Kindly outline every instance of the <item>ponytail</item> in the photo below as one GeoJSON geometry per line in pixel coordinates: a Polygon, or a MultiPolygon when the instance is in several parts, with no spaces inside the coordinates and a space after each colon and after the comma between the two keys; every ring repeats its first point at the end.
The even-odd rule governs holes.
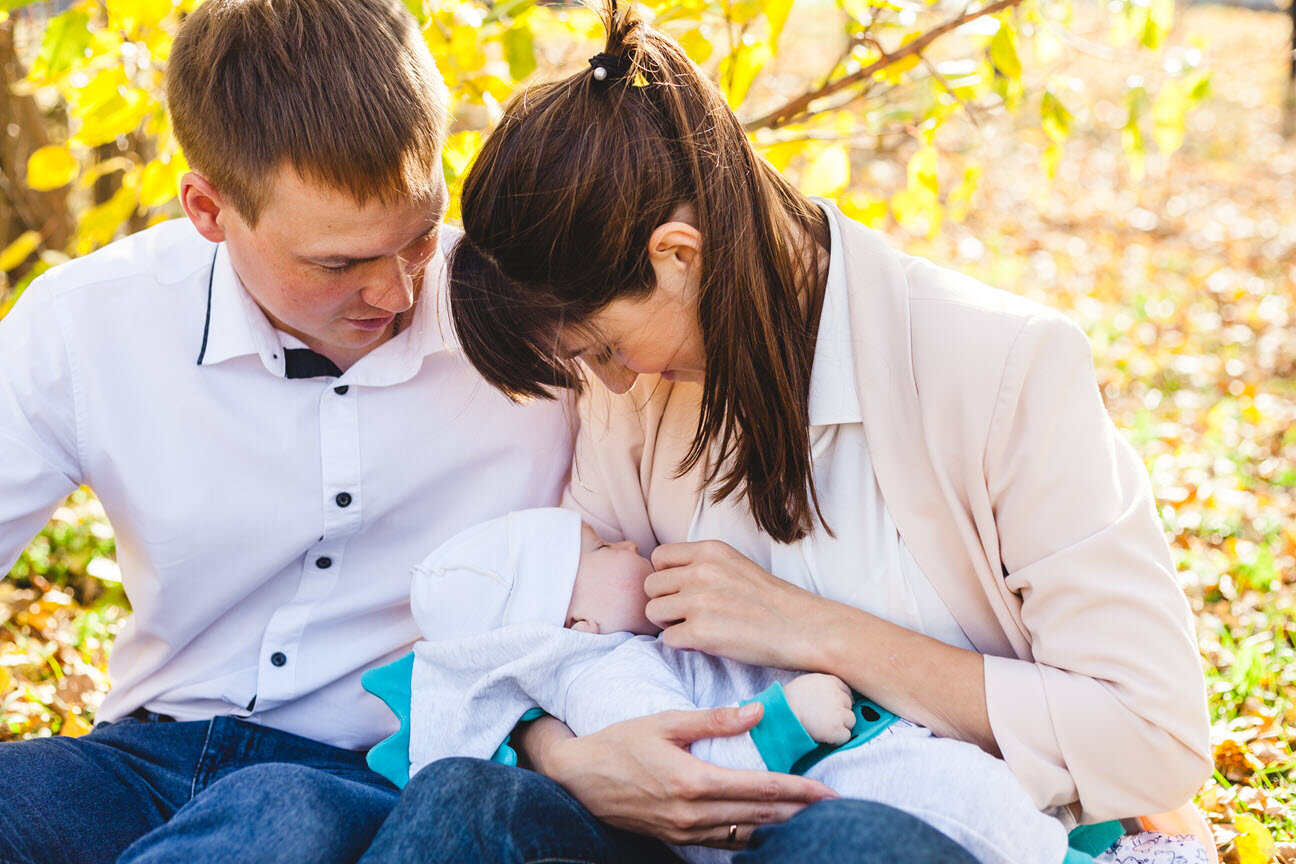
{"type": "Polygon", "coordinates": [[[821,515],[811,470],[808,395],[816,316],[803,314],[801,302],[814,298],[823,279],[817,255],[797,246],[797,237],[829,245],[825,215],[757,154],[717,88],[675,41],[643,20],[631,6],[607,0],[598,9],[607,32],[606,45],[588,67],[558,81],[533,87],[512,98],[469,172],[463,187],[464,241],[451,266],[451,309],[467,357],[493,385],[513,396],[552,396],[553,389],[578,386],[579,370],[556,350],[558,333],[581,325],[612,301],[642,299],[656,287],[648,252],[650,234],[683,206],[692,206],[702,240],[698,317],[706,364],[698,426],[678,473],[685,474],[714,451],[707,482],[716,482],[715,501],[733,495],[745,498],[760,529],[783,543],[802,538],[821,515]]]}

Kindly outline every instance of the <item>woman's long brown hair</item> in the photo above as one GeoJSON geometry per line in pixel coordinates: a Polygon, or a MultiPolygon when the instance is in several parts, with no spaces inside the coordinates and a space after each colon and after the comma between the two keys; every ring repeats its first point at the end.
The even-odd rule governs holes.
{"type": "Polygon", "coordinates": [[[691,205],[702,240],[698,317],[706,364],[698,426],[679,473],[687,472],[718,445],[707,481],[719,480],[714,499],[744,495],[759,527],[782,543],[802,538],[821,516],[811,470],[807,404],[816,316],[808,324],[799,297],[815,298],[822,276],[817,255],[804,249],[807,239],[829,246],[825,214],[757,154],[717,88],[674,40],[611,0],[600,9],[608,33],[604,80],[590,67],[564,79],[528,88],[512,98],[465,179],[461,201],[465,234],[451,261],[450,294],[453,323],[468,360],[496,387],[514,398],[553,398],[555,388],[580,388],[581,377],[573,360],[561,355],[558,334],[575,330],[613,300],[645,298],[657,285],[648,252],[651,234],[683,205],[691,205]]]}

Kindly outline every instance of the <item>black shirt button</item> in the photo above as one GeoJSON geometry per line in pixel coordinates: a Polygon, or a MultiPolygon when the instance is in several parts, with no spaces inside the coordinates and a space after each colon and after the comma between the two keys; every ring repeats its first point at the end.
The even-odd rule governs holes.
{"type": "Polygon", "coordinates": [[[334,392],[338,395],[346,395],[349,389],[349,385],[342,385],[334,388],[334,392]]]}
{"type": "Polygon", "coordinates": [[[285,665],[287,661],[286,655],[281,652],[276,652],[271,655],[270,660],[275,667],[281,667],[285,665]]]}
{"type": "Polygon", "coordinates": [[[328,569],[333,564],[332,559],[326,556],[323,556],[316,559],[315,563],[318,569],[328,569]]]}
{"type": "Polygon", "coordinates": [[[336,494],[335,501],[338,507],[344,508],[349,506],[353,501],[351,494],[346,492],[336,494]]]}

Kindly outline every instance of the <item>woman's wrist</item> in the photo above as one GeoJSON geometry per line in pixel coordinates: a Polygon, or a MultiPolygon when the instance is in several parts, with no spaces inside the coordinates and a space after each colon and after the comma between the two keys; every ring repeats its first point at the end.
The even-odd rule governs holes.
{"type": "Polygon", "coordinates": [[[555,753],[555,745],[575,737],[571,731],[565,724],[553,717],[546,715],[520,727],[515,734],[514,739],[517,751],[522,765],[553,779],[561,767],[555,753]]]}
{"type": "Polygon", "coordinates": [[[876,617],[855,607],[811,594],[813,606],[801,612],[800,619],[803,623],[797,645],[798,663],[788,668],[834,675],[843,680],[851,681],[860,677],[861,658],[858,648],[862,635],[866,634],[876,617]]]}

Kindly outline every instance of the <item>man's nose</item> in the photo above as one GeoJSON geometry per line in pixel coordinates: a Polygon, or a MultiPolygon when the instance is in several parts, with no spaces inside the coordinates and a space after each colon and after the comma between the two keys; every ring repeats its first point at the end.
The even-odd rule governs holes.
{"type": "Polygon", "coordinates": [[[361,298],[372,307],[391,313],[399,313],[408,310],[413,304],[418,283],[422,278],[422,269],[412,270],[408,264],[397,256],[382,262],[382,266],[373,272],[372,281],[360,290],[361,298]]]}

